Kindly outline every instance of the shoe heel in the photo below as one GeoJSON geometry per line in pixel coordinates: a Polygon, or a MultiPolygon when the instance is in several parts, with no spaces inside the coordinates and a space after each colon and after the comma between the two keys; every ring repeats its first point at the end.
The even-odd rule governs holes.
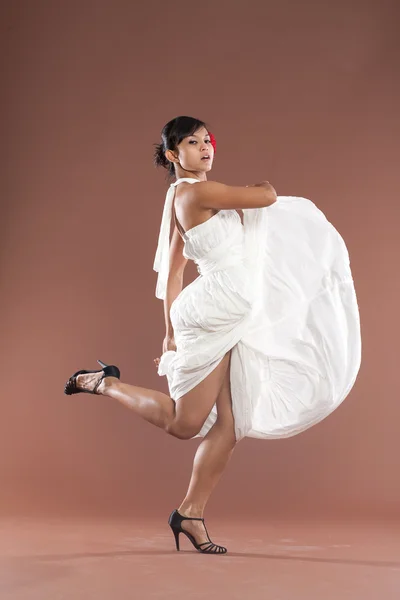
{"type": "Polygon", "coordinates": [[[108,365],[102,361],[101,360],[97,360],[97,361],[102,367],[104,371],[105,376],[111,376],[120,379],[120,372],[119,368],[114,365],[108,365]]]}
{"type": "Polygon", "coordinates": [[[179,538],[180,530],[179,530],[172,528],[171,528],[173,532],[175,537],[176,547],[177,551],[180,551],[179,540],[179,538]]]}

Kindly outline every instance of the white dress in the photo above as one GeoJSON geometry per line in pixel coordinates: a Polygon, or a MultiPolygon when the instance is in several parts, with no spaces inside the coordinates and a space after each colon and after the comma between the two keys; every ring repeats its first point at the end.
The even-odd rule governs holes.
{"type": "MultiPolygon", "coordinates": [[[[230,378],[236,438],[250,437],[268,439],[294,436],[324,419],[342,403],[354,385],[361,364],[361,337],[359,312],[347,248],[341,236],[314,203],[303,197],[280,196],[270,207],[243,210],[243,226],[237,210],[221,210],[205,222],[187,231],[184,237],[184,256],[197,264],[199,277],[183,289],[171,306],[170,314],[177,350],[165,352],[161,357],[158,374],[167,378],[171,398],[176,401],[202,381],[219,363],[227,352],[232,348],[230,378]]],[[[166,196],[154,268],[158,273],[156,297],[164,299],[168,274],[170,228],[175,187],[183,181],[197,183],[195,178],[182,178],[171,184],[166,196]]],[[[216,420],[217,409],[214,405],[197,437],[204,437],[216,420]]]]}

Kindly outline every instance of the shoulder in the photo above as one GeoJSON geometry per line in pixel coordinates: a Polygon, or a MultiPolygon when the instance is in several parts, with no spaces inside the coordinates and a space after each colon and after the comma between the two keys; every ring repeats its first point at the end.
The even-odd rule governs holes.
{"type": "Polygon", "coordinates": [[[216,187],[223,185],[213,181],[200,181],[195,183],[182,182],[176,192],[176,200],[178,204],[186,204],[197,203],[201,199],[215,192],[216,187]]]}
{"type": "Polygon", "coordinates": [[[188,202],[200,202],[205,199],[221,191],[226,188],[225,184],[220,183],[215,181],[201,181],[191,184],[187,183],[184,190],[184,194],[188,202]]]}

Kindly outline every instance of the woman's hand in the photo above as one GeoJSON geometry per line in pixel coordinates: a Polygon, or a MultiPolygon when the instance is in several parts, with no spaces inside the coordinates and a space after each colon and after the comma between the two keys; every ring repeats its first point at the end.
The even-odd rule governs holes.
{"type": "Polygon", "coordinates": [[[244,187],[264,187],[268,189],[274,189],[272,185],[267,181],[261,181],[263,182],[248,185],[244,187]]]}
{"type": "MultiPolygon", "coordinates": [[[[176,345],[175,343],[174,336],[168,335],[164,338],[162,346],[162,353],[164,353],[169,350],[176,351],[176,345]]],[[[157,368],[158,368],[160,362],[160,358],[156,358],[155,357],[154,362],[155,363],[157,368]]]]}
{"type": "Polygon", "coordinates": [[[276,201],[277,199],[277,194],[275,189],[270,182],[269,182],[265,180],[261,182],[244,186],[247,187],[262,187],[267,190],[269,194],[273,199],[271,203],[269,205],[276,201]]]}

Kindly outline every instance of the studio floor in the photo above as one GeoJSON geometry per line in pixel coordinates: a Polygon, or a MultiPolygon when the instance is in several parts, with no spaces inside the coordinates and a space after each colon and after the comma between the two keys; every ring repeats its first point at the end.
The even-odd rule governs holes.
{"type": "Polygon", "coordinates": [[[226,555],[202,555],[193,548],[187,538],[181,535],[181,552],[176,551],[173,537],[165,518],[144,519],[139,520],[100,518],[54,518],[3,517],[0,521],[0,600],[88,600],[161,599],[299,600],[398,600],[400,596],[400,523],[396,522],[256,520],[242,522],[206,517],[206,523],[212,539],[228,547],[226,555]]]}

